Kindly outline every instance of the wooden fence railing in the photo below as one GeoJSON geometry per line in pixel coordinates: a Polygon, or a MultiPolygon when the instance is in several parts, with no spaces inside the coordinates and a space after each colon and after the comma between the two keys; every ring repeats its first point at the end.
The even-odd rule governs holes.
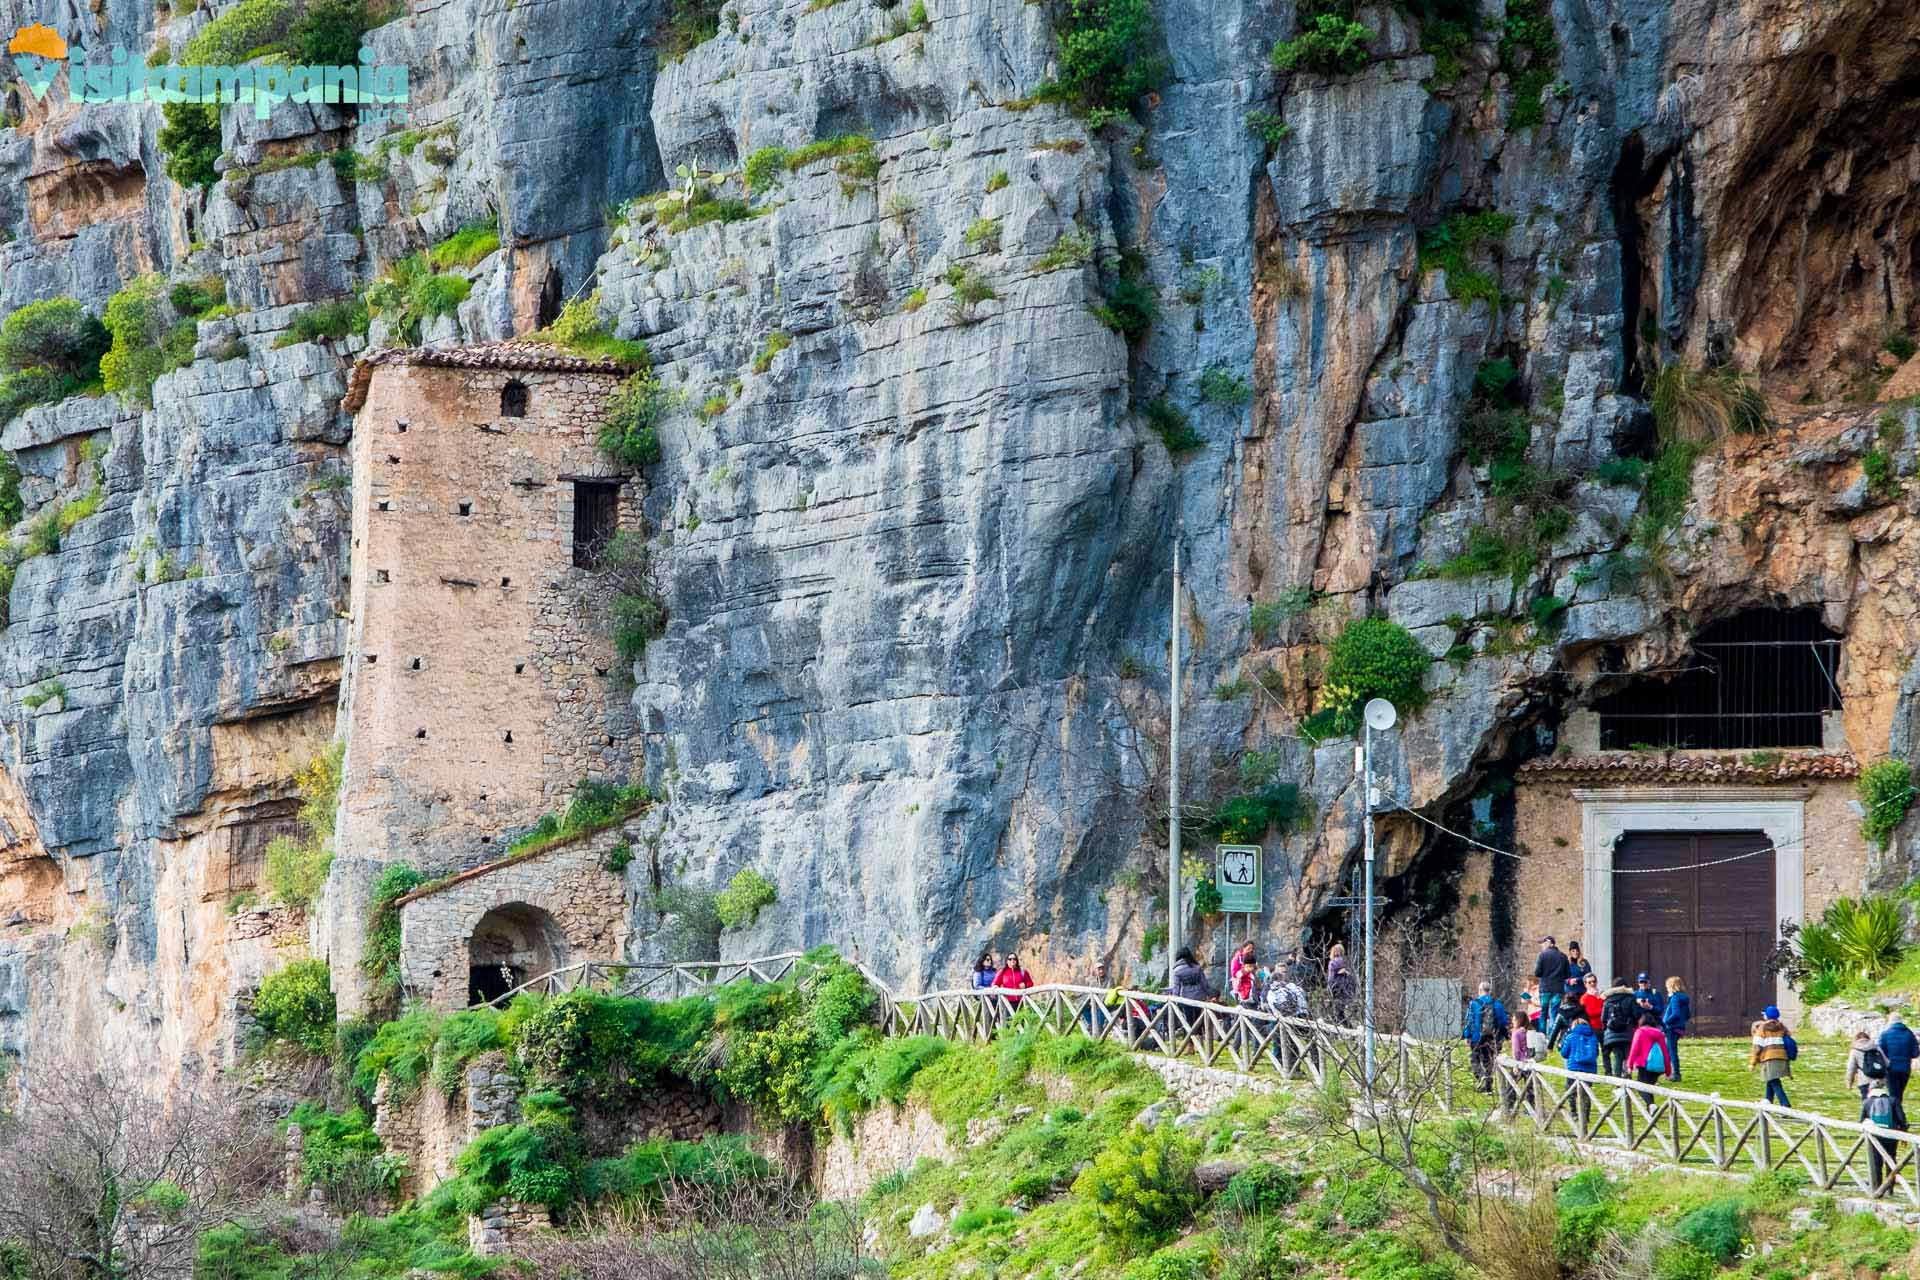
{"type": "MultiPolygon", "coordinates": [[[[984,1040],[1016,1013],[1037,1014],[1042,1025],[1057,1035],[1073,1035],[1254,1076],[1270,1074],[1287,1079],[1307,1078],[1321,1086],[1334,1079],[1365,1088],[1365,1031],[1311,1019],[1274,1016],[1253,1006],[1229,1006],[1156,993],[1049,984],[1020,992],[1017,1010],[1008,992],[993,990],[948,990],[912,998],[899,1032],[960,1040],[984,1040]]],[[[1447,1108],[1453,1106],[1453,1043],[1377,1034],[1375,1038],[1375,1088],[1380,1092],[1433,1089],[1447,1108]]]]}
{"type": "MultiPolygon", "coordinates": [[[[707,994],[717,988],[741,980],[773,984],[788,977],[804,953],[795,951],[746,960],[687,963],[647,962],[626,963],[582,962],[544,973],[480,1005],[502,1006],[521,994],[555,995],[581,988],[622,996],[666,1000],[707,994]]],[[[896,999],[886,985],[862,963],[851,961],[881,996],[881,1026],[889,1035],[894,1033],[900,1017],[896,999]]]]}
{"type": "Polygon", "coordinates": [[[1501,1106],[1510,1113],[1527,1116],[1538,1132],[1650,1156],[1662,1163],[1722,1170],[1799,1170],[1821,1191],[1854,1190],[1873,1198],[1893,1198],[1920,1205],[1919,1135],[1769,1104],[1725,1099],[1612,1077],[1577,1073],[1535,1062],[1500,1058],[1497,1065],[1501,1106]]]}
{"type": "MultiPolygon", "coordinates": [[[[987,1040],[1018,1012],[1036,1014],[1046,1029],[1250,1075],[1365,1085],[1365,1031],[1309,1019],[1279,1017],[1252,1007],[1221,1005],[1155,993],[1052,984],[1013,994],[1000,990],[956,989],[909,998],[897,996],[865,966],[855,964],[881,996],[880,1026],[888,1035],[929,1035],[957,1041],[987,1040]]],[[[803,953],[791,952],[749,960],[688,963],[580,963],[546,973],[487,1003],[499,1005],[524,992],[552,995],[582,987],[620,995],[667,999],[704,994],[734,981],[777,982],[789,976],[803,953]]],[[[1449,1109],[1453,1103],[1453,1043],[1430,1043],[1404,1035],[1376,1035],[1376,1087],[1381,1091],[1432,1088],[1449,1109]]]]}
{"type": "MultiPolygon", "coordinates": [[[[1817,1188],[1920,1204],[1920,1135],[1763,1103],[1732,1100],[1501,1057],[1497,1063],[1499,1102],[1510,1115],[1525,1116],[1543,1134],[1638,1153],[1666,1164],[1722,1170],[1802,1170],[1817,1188]]],[[[1154,993],[1051,984],[1019,992],[963,989],[902,998],[863,965],[855,964],[881,996],[880,1025],[887,1035],[931,1035],[955,1041],[984,1041],[1019,1013],[1035,1017],[1046,1030],[1255,1076],[1342,1082],[1366,1089],[1364,1030],[1154,993]]],[[[523,992],[554,994],[583,987],[621,995],[668,999],[700,995],[734,981],[775,982],[790,976],[803,953],[791,952],[749,960],[690,963],[576,964],[541,975],[490,1003],[500,1004],[523,992]]],[[[1374,1090],[1385,1097],[1428,1091],[1452,1108],[1456,1041],[1430,1042],[1403,1035],[1376,1035],[1374,1090]]]]}

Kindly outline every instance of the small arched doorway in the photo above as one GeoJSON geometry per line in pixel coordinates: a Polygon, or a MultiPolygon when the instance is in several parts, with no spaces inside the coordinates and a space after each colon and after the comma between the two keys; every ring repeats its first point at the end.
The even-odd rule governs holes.
{"type": "Polygon", "coordinates": [[[490,910],[477,923],[469,939],[469,1005],[497,999],[523,983],[567,964],[570,952],[564,933],[551,914],[539,907],[524,903],[509,903],[490,910]]]}

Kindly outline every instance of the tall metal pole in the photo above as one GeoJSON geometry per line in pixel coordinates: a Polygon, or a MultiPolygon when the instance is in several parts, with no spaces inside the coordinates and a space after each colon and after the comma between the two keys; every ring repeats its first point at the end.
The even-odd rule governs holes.
{"type": "Polygon", "coordinates": [[[1372,761],[1372,726],[1369,722],[1364,729],[1363,747],[1364,860],[1365,868],[1364,902],[1365,922],[1364,946],[1365,988],[1364,994],[1365,1077],[1371,1087],[1375,1072],[1374,939],[1374,886],[1375,864],[1374,815],[1375,800],[1372,761]]]}
{"type": "Polygon", "coordinates": [[[1169,890],[1168,957],[1168,985],[1173,985],[1174,958],[1181,946],[1180,875],[1180,716],[1181,694],[1180,633],[1181,594],[1179,526],[1176,526],[1173,567],[1171,626],[1170,743],[1169,752],[1169,811],[1168,860],[1169,890]]]}

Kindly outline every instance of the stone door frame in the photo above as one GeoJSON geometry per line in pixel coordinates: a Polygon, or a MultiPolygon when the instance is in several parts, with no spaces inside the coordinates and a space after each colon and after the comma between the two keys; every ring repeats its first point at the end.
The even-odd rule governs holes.
{"type": "MultiPolygon", "coordinates": [[[[1571,793],[1582,808],[1584,950],[1603,984],[1617,974],[1612,973],[1614,852],[1619,839],[1631,831],[1669,831],[1695,833],[1762,830],[1775,846],[1775,922],[1802,920],[1804,912],[1804,853],[1805,803],[1813,791],[1806,787],[1653,787],[1641,788],[1576,789],[1571,793]]],[[[1789,989],[1780,995],[1782,1007],[1799,1004],[1789,989]]]]}

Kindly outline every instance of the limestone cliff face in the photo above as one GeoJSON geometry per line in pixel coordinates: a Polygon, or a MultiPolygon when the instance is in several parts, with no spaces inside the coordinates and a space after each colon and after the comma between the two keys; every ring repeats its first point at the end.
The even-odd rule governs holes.
{"type": "MultiPolygon", "coordinates": [[[[433,344],[521,335],[595,289],[622,336],[643,337],[684,406],[667,420],[645,502],[670,620],[632,674],[637,754],[668,797],[659,843],[631,869],[634,952],[655,949],[654,880],[712,888],[754,865],[782,894],[729,952],[844,940],[905,985],[954,976],[963,951],[1018,942],[1047,970],[1137,937],[1151,916],[1173,539],[1183,530],[1190,788],[1248,748],[1270,749],[1314,804],[1306,829],[1268,841],[1276,936],[1314,918],[1355,852],[1351,747],[1296,736],[1317,698],[1322,647],[1350,615],[1387,614],[1455,656],[1389,756],[1404,802],[1446,814],[1610,676],[1668,660],[1698,621],[1748,603],[1818,604],[1846,635],[1847,739],[1861,758],[1909,749],[1916,694],[1912,497],[1869,490],[1859,472],[1879,411],[1818,406],[1920,391],[1920,368],[1888,372],[1881,339],[1917,328],[1912,60],[1920,17],[1890,0],[1605,0],[1550,5],[1553,74],[1521,78],[1490,0],[1473,44],[1443,66],[1399,6],[1361,9],[1376,37],[1366,69],[1338,77],[1275,72],[1267,52],[1296,26],[1290,4],[1158,0],[1171,71],[1138,119],[1099,130],[1031,94],[1056,70],[1055,5],[928,0],[924,28],[880,0],[731,0],[716,35],[675,62],[658,54],[655,0],[420,0],[368,43],[413,74],[404,127],[321,106],[224,116],[224,179],[203,195],[166,181],[156,110],[8,101],[21,123],[0,133],[0,302],[69,294],[94,306],[143,271],[221,275],[240,314],[201,327],[200,360],[161,379],[148,411],[94,398],[26,412],[6,429],[32,516],[101,485],[101,506],[19,571],[0,653],[0,1047],[26,1053],[58,1036],[176,1064],[222,1060],[234,996],[278,963],[272,925],[225,914],[235,854],[285,816],[292,770],[332,734],[349,589],[343,394],[360,339],[275,346],[301,305],[361,289],[393,260],[496,213],[504,236],[456,314],[426,325],[433,344]],[[1597,572],[1625,541],[1642,495],[1590,477],[1599,462],[1651,448],[1646,383],[1659,362],[1725,360],[1764,375],[1790,432],[1710,453],[1664,556],[1670,583],[1597,572]],[[1507,516],[1462,441],[1476,370],[1495,357],[1517,367],[1536,469],[1566,477],[1566,524],[1519,579],[1422,577],[1507,516]],[[673,231],[621,203],[659,193],[690,165],[730,199],[754,150],[868,134],[878,168],[848,177],[829,160],[782,173],[749,218],[673,231]],[[1454,271],[1422,267],[1421,233],[1476,210],[1506,215],[1454,271]],[[1125,272],[1156,292],[1158,321],[1131,344],[1092,313],[1125,272]],[[1556,637],[1516,645],[1503,618],[1550,594],[1569,604],[1556,637]],[[1185,411],[1202,447],[1170,455],[1139,410],[1153,402],[1185,411]],[[290,157],[351,146],[386,169],[359,182],[290,157]],[[1247,602],[1308,593],[1314,606],[1255,637],[1247,602]],[[1250,382],[1245,407],[1199,394],[1209,369],[1250,382]],[[952,297],[951,268],[992,287],[972,305],[952,297]],[[1286,122],[1272,146],[1247,123],[1255,111],[1286,122]]],[[[0,22],[50,21],[72,40],[177,48],[209,18],[125,0],[46,13],[14,1],[0,22]]],[[[349,959],[367,880],[393,850],[344,848],[312,943],[349,959]]],[[[1434,875],[1431,843],[1411,823],[1388,830],[1394,869],[1434,875]]]]}

